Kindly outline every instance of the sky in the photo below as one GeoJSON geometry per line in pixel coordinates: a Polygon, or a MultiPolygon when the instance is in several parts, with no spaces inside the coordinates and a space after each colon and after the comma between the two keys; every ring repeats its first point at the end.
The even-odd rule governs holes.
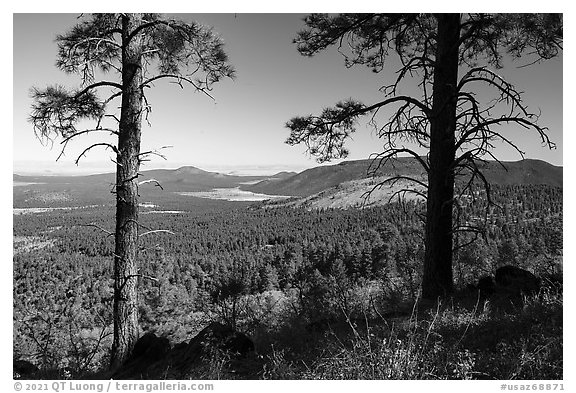
{"type": "MultiPolygon", "coordinates": [[[[224,80],[213,86],[213,100],[190,89],[183,89],[167,82],[160,82],[147,93],[153,109],[149,119],[151,125],[143,124],[142,151],[172,146],[163,150],[166,160],[156,157],[142,168],[175,168],[186,165],[228,173],[273,173],[283,170],[300,170],[318,165],[306,152],[304,146],[290,146],[284,143],[290,133],[284,123],[296,115],[316,114],[324,108],[350,96],[367,104],[383,99],[378,87],[390,82],[395,75],[396,64],[393,59],[382,73],[375,74],[366,67],[345,68],[343,58],[334,47],[311,58],[301,57],[292,41],[298,31],[304,27],[302,14],[180,14],[173,17],[196,21],[212,27],[225,41],[225,49],[237,73],[235,80],[224,80]]],[[[88,136],[69,145],[65,156],[56,161],[61,149],[59,141],[44,146],[35,136],[31,125],[27,120],[31,107],[30,88],[58,84],[70,87],[79,86],[79,78],[74,75],[66,75],[55,67],[56,51],[55,35],[66,32],[76,22],[77,14],[13,14],[13,171],[22,174],[80,174],[115,171],[112,152],[94,149],[75,166],[74,161],[84,148],[97,141],[102,135],[88,136]]],[[[524,93],[525,101],[533,112],[541,112],[540,124],[548,127],[550,137],[558,148],[552,151],[542,146],[535,133],[511,127],[505,131],[526,153],[526,158],[542,159],[556,165],[563,165],[562,107],[563,59],[559,57],[530,67],[518,68],[523,62],[511,63],[498,72],[524,93]]],[[[349,159],[363,159],[382,150],[382,143],[375,135],[366,118],[360,121],[352,140],[347,145],[350,151],[349,159]]],[[[521,157],[509,149],[499,147],[496,152],[501,160],[517,160],[521,157]]]]}

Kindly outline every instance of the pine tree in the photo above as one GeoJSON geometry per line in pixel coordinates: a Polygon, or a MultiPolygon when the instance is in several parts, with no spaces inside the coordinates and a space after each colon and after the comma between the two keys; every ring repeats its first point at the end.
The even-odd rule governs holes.
{"type": "Polygon", "coordinates": [[[371,172],[375,173],[399,155],[409,155],[421,166],[425,179],[403,175],[391,177],[381,184],[394,184],[400,181],[412,181],[417,188],[399,190],[397,196],[412,192],[426,199],[425,246],[422,286],[422,297],[434,299],[453,291],[453,234],[462,231],[481,232],[479,228],[454,221],[454,201],[469,190],[476,180],[483,183],[490,198],[490,186],[480,166],[485,157],[496,158],[492,147],[497,143],[504,143],[522,155],[522,151],[498,127],[504,125],[515,125],[534,130],[546,146],[555,147],[547,135],[547,129],[537,124],[538,116],[527,109],[519,92],[492,69],[502,67],[503,51],[516,58],[528,54],[532,63],[554,57],[562,51],[563,28],[562,15],[552,14],[342,14],[338,15],[312,14],[305,18],[306,29],[298,33],[295,42],[301,55],[313,56],[331,46],[338,46],[348,65],[364,64],[377,73],[384,69],[385,61],[395,52],[401,61],[396,80],[378,89],[385,93],[382,101],[367,105],[353,99],[342,101],[318,114],[296,117],[285,123],[291,132],[286,142],[291,145],[302,144],[321,162],[348,156],[345,142],[355,130],[356,121],[361,115],[371,114],[376,133],[384,140],[384,151],[375,157],[371,172]],[[401,93],[404,84],[413,77],[420,90],[420,97],[401,93]],[[483,85],[495,95],[484,101],[476,93],[476,87],[483,85]],[[384,108],[392,108],[392,116],[381,125],[376,114],[384,108]],[[455,178],[464,177],[464,187],[455,192],[455,178]],[[429,153],[422,156],[409,144],[414,144],[429,153]]]}
{"type": "Polygon", "coordinates": [[[77,159],[76,163],[93,148],[103,147],[115,153],[116,177],[114,192],[116,196],[116,224],[113,233],[115,237],[114,264],[114,335],[110,368],[115,369],[126,360],[139,335],[137,283],[139,275],[137,257],[141,226],[138,211],[140,164],[154,155],[162,155],[156,151],[140,151],[142,119],[147,119],[151,108],[144,91],[162,80],[169,80],[183,87],[187,85],[198,91],[208,95],[212,85],[225,77],[232,77],[235,71],[228,63],[221,39],[210,30],[196,23],[167,19],[157,14],[134,14],[125,13],[82,15],[79,23],[67,33],[56,37],[58,45],[57,65],[63,72],[81,75],[81,86],[73,91],[60,86],[49,86],[44,89],[34,88],[32,92],[33,104],[30,119],[39,138],[50,139],[60,138],[65,149],[68,143],[90,133],[107,133],[117,138],[116,142],[100,142],[87,147],[77,159]],[[92,121],[94,125],[78,129],[86,121],[92,121]],[[108,90],[106,98],[99,98],[102,90],[108,90]],[[113,108],[120,106],[119,115],[113,108]]]}

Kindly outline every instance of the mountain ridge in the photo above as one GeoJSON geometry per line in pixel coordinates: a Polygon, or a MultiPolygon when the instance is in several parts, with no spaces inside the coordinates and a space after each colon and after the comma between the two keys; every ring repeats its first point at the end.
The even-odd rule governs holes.
{"type": "MultiPolygon", "coordinates": [[[[244,190],[275,195],[308,196],[342,183],[371,177],[370,171],[375,169],[373,159],[343,161],[337,164],[319,166],[307,169],[298,173],[283,171],[268,176],[262,175],[241,175],[207,171],[193,166],[183,166],[176,169],[153,169],[140,172],[142,180],[155,179],[166,184],[175,183],[179,185],[199,185],[205,187],[234,187],[239,186],[244,190]],[[258,182],[253,184],[244,184],[248,182],[258,182]]],[[[499,184],[547,184],[561,187],[563,183],[563,168],[538,159],[523,159],[525,160],[501,162],[505,168],[495,161],[487,161],[479,165],[489,181],[499,184]]],[[[12,181],[49,184],[58,183],[114,183],[115,173],[108,173],[72,176],[68,175],[20,175],[14,172],[12,181]]],[[[375,176],[393,175],[398,174],[420,177],[425,173],[413,157],[401,157],[389,162],[386,166],[373,171],[375,176]]]]}
{"type": "MultiPolygon", "coordinates": [[[[237,187],[242,183],[260,181],[267,179],[283,179],[291,172],[281,172],[271,175],[234,175],[217,172],[211,172],[192,166],[183,166],[175,169],[153,169],[142,171],[139,177],[141,181],[154,180],[170,190],[175,187],[180,191],[186,191],[191,190],[203,191],[215,188],[237,187]]],[[[113,184],[115,181],[115,173],[107,173],[84,175],[21,175],[13,172],[13,182],[48,184],[48,185],[65,184],[92,185],[113,184]]]]}
{"type": "MultiPolygon", "coordinates": [[[[299,173],[281,172],[271,176],[240,176],[207,171],[191,166],[186,166],[175,169],[154,169],[142,172],[138,180],[141,182],[143,195],[150,197],[163,195],[163,198],[183,192],[210,192],[216,189],[236,188],[242,191],[248,191],[258,194],[299,197],[297,204],[310,204],[327,207],[344,207],[354,206],[361,202],[363,196],[374,187],[378,188],[370,204],[381,204],[387,202],[391,194],[403,188],[409,188],[414,185],[404,181],[398,183],[393,187],[377,187],[383,180],[398,175],[410,177],[426,182],[426,174],[415,158],[403,157],[391,161],[386,165],[376,169],[372,160],[357,160],[345,161],[338,164],[319,166],[305,170],[299,173]]],[[[115,177],[113,173],[79,176],[24,176],[13,173],[13,190],[14,200],[24,201],[32,206],[35,202],[64,204],[74,200],[78,205],[87,200],[100,203],[110,201],[110,192],[114,189],[115,177]]],[[[528,159],[519,161],[504,162],[505,169],[498,162],[490,161],[479,165],[490,184],[510,185],[517,184],[544,184],[559,187],[563,186],[563,167],[555,166],[541,160],[528,159]]],[[[421,193],[426,190],[418,189],[421,193]]]]}
{"type": "MultiPolygon", "coordinates": [[[[401,175],[424,179],[426,174],[415,158],[409,157],[402,157],[389,161],[384,167],[374,168],[374,161],[369,159],[362,160],[346,161],[335,165],[321,166],[308,169],[281,181],[274,181],[264,180],[258,183],[241,187],[246,190],[271,195],[291,195],[301,197],[307,197],[336,186],[343,183],[370,178],[373,173],[377,177],[401,175]]],[[[533,159],[526,159],[517,161],[502,162],[504,167],[495,161],[487,161],[478,165],[490,183],[505,185],[520,184],[545,184],[562,187],[563,181],[563,167],[555,166],[545,161],[533,159]]]]}

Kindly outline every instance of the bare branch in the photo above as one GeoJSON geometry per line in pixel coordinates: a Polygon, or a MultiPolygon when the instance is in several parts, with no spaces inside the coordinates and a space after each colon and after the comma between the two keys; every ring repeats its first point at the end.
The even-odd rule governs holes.
{"type": "Polygon", "coordinates": [[[152,230],[145,232],[141,234],[139,234],[139,238],[140,237],[151,234],[158,233],[165,233],[173,235],[175,235],[175,233],[171,231],[167,230],[159,229],[157,230],[152,230]]]}
{"type": "Polygon", "coordinates": [[[130,279],[138,278],[147,279],[154,282],[160,282],[157,278],[150,276],[142,274],[131,274],[133,275],[128,275],[123,277],[122,283],[120,286],[119,291],[121,292],[122,290],[127,284],[130,279]]]}
{"type": "MultiPolygon", "coordinates": [[[[369,199],[374,192],[378,189],[382,188],[385,184],[390,183],[390,187],[393,187],[398,181],[405,180],[416,183],[425,189],[427,189],[427,185],[421,181],[408,176],[397,175],[393,177],[386,179],[374,185],[370,190],[363,193],[361,197],[363,200],[363,204],[366,204],[369,199]]],[[[404,195],[408,193],[412,193],[426,200],[427,196],[425,193],[421,192],[414,188],[403,188],[392,193],[388,200],[389,204],[397,195],[399,198],[404,195]]]]}
{"type": "Polygon", "coordinates": [[[118,150],[117,150],[116,146],[113,145],[108,143],[102,143],[97,143],[92,145],[88,147],[79,155],[75,161],[75,164],[78,165],[80,159],[90,150],[95,147],[100,146],[105,146],[106,149],[110,148],[111,149],[117,154],[118,154],[118,150]]]}
{"type": "Polygon", "coordinates": [[[113,236],[116,234],[113,232],[109,231],[94,223],[91,223],[87,224],[81,224],[81,226],[92,227],[94,227],[105,233],[109,236],[113,236]]]}
{"type": "Polygon", "coordinates": [[[103,81],[99,81],[101,82],[94,83],[88,86],[87,86],[82,90],[76,93],[74,97],[72,98],[76,99],[78,98],[89,91],[98,87],[105,86],[113,87],[122,90],[123,88],[124,87],[120,84],[115,82],[103,81]]]}
{"type": "Polygon", "coordinates": [[[206,95],[213,100],[215,99],[207,90],[191,79],[179,74],[161,74],[150,78],[144,81],[141,85],[142,88],[151,86],[149,85],[157,80],[164,79],[174,79],[177,81],[173,82],[177,84],[182,88],[184,88],[183,81],[193,86],[197,91],[201,92],[206,95]]]}
{"type": "Polygon", "coordinates": [[[419,197],[424,198],[422,199],[427,200],[428,198],[426,194],[415,189],[412,189],[404,188],[402,189],[397,191],[393,194],[390,197],[388,202],[390,203],[394,198],[396,196],[400,196],[401,194],[403,199],[407,193],[412,193],[419,197]]]}
{"type": "Polygon", "coordinates": [[[159,157],[165,160],[167,160],[166,156],[160,153],[159,151],[165,149],[171,148],[174,147],[169,145],[167,146],[163,146],[157,149],[148,151],[142,152],[137,155],[139,159],[141,162],[145,161],[149,161],[149,159],[144,158],[150,155],[154,155],[159,157]]]}
{"type": "Polygon", "coordinates": [[[425,189],[429,188],[427,184],[421,181],[416,179],[409,176],[402,175],[398,175],[384,180],[380,183],[380,187],[387,183],[391,183],[390,187],[394,186],[396,183],[402,180],[406,180],[417,184],[425,189]]]}
{"type": "MultiPolygon", "coordinates": [[[[395,197],[398,197],[398,200],[401,204],[405,198],[406,194],[410,193],[422,198],[426,201],[428,199],[427,195],[415,189],[409,188],[403,188],[396,191],[389,196],[387,203],[391,204],[395,197]]],[[[371,190],[364,192],[361,197],[363,200],[363,205],[366,204],[375,190],[382,187],[382,183],[372,186],[371,190]]]]}
{"type": "Polygon", "coordinates": [[[430,116],[432,112],[431,108],[430,108],[419,100],[413,97],[401,95],[402,96],[395,96],[382,101],[365,108],[359,114],[363,114],[390,104],[398,102],[404,102],[412,105],[420,109],[426,116],[430,116]]]}
{"type": "Polygon", "coordinates": [[[485,235],[485,230],[479,227],[475,227],[471,226],[469,227],[463,228],[461,229],[453,230],[452,233],[463,232],[470,232],[474,233],[474,236],[468,241],[462,244],[459,244],[455,247],[453,247],[453,252],[455,252],[470,245],[474,243],[478,240],[480,234],[483,238],[485,235]]]}
{"type": "Polygon", "coordinates": [[[489,119],[471,128],[462,135],[456,144],[456,149],[460,148],[469,141],[469,137],[481,131],[487,134],[488,137],[496,137],[514,148],[523,155],[523,152],[517,148],[515,144],[501,134],[490,130],[489,127],[493,125],[498,125],[504,123],[514,123],[524,127],[525,128],[533,128],[537,130],[543,142],[551,147],[555,146],[549,139],[546,133],[546,128],[538,126],[537,124],[523,117],[499,117],[501,118],[489,119]]]}
{"type": "Polygon", "coordinates": [[[139,277],[143,279],[148,279],[146,280],[152,281],[157,283],[160,281],[156,278],[151,276],[140,274],[136,275],[135,276],[135,277],[139,277]]]}
{"type": "Polygon", "coordinates": [[[57,162],[64,154],[67,147],[68,142],[74,138],[83,134],[86,134],[92,132],[109,132],[114,135],[118,135],[118,132],[114,130],[105,128],[99,128],[95,129],[90,129],[77,132],[65,138],[61,143],[63,146],[60,153],[56,159],[57,162]]]}
{"type": "Polygon", "coordinates": [[[141,185],[152,183],[156,185],[154,186],[161,187],[159,188],[163,190],[163,188],[160,182],[155,179],[150,179],[148,180],[142,181],[138,183],[139,187],[141,185]]]}
{"type": "Polygon", "coordinates": [[[65,145],[72,139],[80,135],[85,134],[92,132],[109,132],[109,133],[114,135],[118,135],[118,131],[112,129],[106,128],[99,128],[95,129],[87,129],[73,134],[68,136],[61,141],[60,143],[65,145]]]}

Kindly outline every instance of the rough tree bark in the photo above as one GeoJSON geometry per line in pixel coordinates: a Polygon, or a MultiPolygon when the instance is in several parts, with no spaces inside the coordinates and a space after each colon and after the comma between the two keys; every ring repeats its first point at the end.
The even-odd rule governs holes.
{"type": "Polygon", "coordinates": [[[453,235],[452,237],[453,219],[454,177],[455,141],[458,71],[460,27],[460,14],[443,14],[437,16],[438,23],[437,36],[437,50],[434,73],[432,114],[430,120],[430,142],[427,211],[425,238],[425,254],[422,285],[422,297],[432,299],[451,293],[453,288],[452,259],[453,235]]]}
{"type": "Polygon", "coordinates": [[[143,99],[142,89],[141,40],[138,36],[132,38],[128,35],[143,23],[139,14],[127,14],[122,17],[122,79],[123,91],[118,143],[116,187],[116,199],[117,203],[116,216],[114,274],[115,280],[114,295],[115,299],[113,314],[115,331],[110,364],[111,369],[115,369],[123,363],[130,353],[139,335],[137,282],[138,282],[137,259],[138,235],[138,190],[137,178],[139,170],[139,161],[143,99]]]}

